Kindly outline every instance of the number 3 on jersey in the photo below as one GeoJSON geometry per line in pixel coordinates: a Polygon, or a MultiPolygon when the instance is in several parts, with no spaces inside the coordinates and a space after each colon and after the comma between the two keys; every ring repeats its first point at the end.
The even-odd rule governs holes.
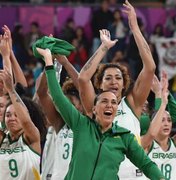
{"type": "Polygon", "coordinates": [[[10,159],[9,162],[9,167],[11,176],[14,178],[18,176],[18,170],[17,163],[15,159],[10,159]]]}
{"type": "Polygon", "coordinates": [[[66,144],[65,142],[64,147],[63,159],[68,159],[70,151],[70,146],[67,142],[66,144]]]}

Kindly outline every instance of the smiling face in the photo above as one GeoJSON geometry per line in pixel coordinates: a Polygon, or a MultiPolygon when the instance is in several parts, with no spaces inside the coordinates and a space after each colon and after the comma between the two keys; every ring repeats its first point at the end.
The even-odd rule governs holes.
{"type": "Polygon", "coordinates": [[[13,105],[12,104],[8,106],[5,113],[5,123],[7,128],[11,133],[15,133],[21,131],[22,129],[22,125],[21,127],[20,120],[18,118],[13,105]]]}
{"type": "Polygon", "coordinates": [[[172,123],[170,115],[167,111],[165,111],[162,121],[161,128],[160,126],[159,136],[165,137],[169,137],[171,132],[172,127],[172,123]]]}
{"type": "Polygon", "coordinates": [[[114,93],[117,97],[121,96],[123,88],[124,88],[124,83],[122,73],[118,68],[116,68],[110,67],[112,68],[107,68],[104,73],[104,74],[100,88],[104,91],[108,90],[114,93]]]}
{"type": "Polygon", "coordinates": [[[95,117],[95,118],[98,123],[102,128],[103,129],[109,129],[112,125],[112,123],[114,119],[116,114],[117,108],[118,105],[116,96],[111,92],[102,92],[97,98],[96,104],[94,106],[93,110],[95,117]]]}

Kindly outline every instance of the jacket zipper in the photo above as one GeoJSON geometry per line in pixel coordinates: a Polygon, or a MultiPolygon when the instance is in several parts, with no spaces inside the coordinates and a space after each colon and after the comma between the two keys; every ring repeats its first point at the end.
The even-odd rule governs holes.
{"type": "Polygon", "coordinates": [[[103,144],[104,139],[101,139],[98,151],[98,153],[94,167],[93,172],[91,178],[91,180],[93,180],[93,178],[95,171],[98,161],[100,153],[101,148],[102,146],[102,142],[103,144]]]}

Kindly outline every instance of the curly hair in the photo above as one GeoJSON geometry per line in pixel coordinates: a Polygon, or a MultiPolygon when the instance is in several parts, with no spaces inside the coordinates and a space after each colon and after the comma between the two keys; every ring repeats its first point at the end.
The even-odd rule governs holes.
{"type": "Polygon", "coordinates": [[[63,84],[62,89],[64,94],[66,95],[70,95],[74,96],[78,99],[80,100],[79,95],[79,93],[74,84],[72,79],[71,78],[67,78],[67,79],[63,84]]]}
{"type": "Polygon", "coordinates": [[[106,69],[111,68],[115,68],[119,69],[122,73],[122,75],[124,83],[124,87],[125,87],[122,92],[123,97],[126,93],[127,95],[128,90],[130,86],[131,81],[130,78],[127,68],[127,67],[119,63],[110,63],[102,64],[104,63],[100,64],[97,70],[94,75],[93,82],[94,86],[98,91],[100,88],[100,86],[102,82],[102,80],[104,76],[106,69]]]}

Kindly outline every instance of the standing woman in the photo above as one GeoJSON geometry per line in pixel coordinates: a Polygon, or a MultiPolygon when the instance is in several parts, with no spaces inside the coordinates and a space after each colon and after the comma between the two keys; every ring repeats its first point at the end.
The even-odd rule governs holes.
{"type": "MultiPolygon", "coordinates": [[[[176,166],[176,138],[171,138],[170,136],[172,128],[172,121],[171,114],[166,110],[168,102],[168,93],[169,95],[168,86],[168,78],[163,76],[160,83],[156,76],[154,79],[153,90],[154,94],[155,92],[155,97],[160,95],[161,99],[161,104],[158,110],[158,111],[153,114],[153,119],[150,123],[149,129],[148,130],[146,134],[141,137],[142,146],[148,154],[151,160],[157,164],[159,168],[162,172],[165,177],[166,180],[175,180],[176,178],[176,170],[175,172],[176,166]]],[[[145,180],[144,176],[143,179],[145,180]]],[[[174,110],[173,108],[172,111],[174,110]]]]}
{"type": "Polygon", "coordinates": [[[160,117],[161,122],[160,123],[159,130],[157,134],[153,140],[151,139],[149,143],[147,143],[148,147],[147,145],[146,151],[151,160],[156,163],[161,171],[165,177],[166,180],[175,180],[176,178],[176,170],[175,172],[176,166],[176,137],[172,138],[171,139],[170,135],[172,128],[172,122],[171,117],[168,111],[165,110],[162,117],[160,117]]]}
{"type": "MultiPolygon", "coordinates": [[[[71,129],[65,123],[60,114],[56,109],[53,102],[48,90],[47,82],[45,73],[43,73],[39,80],[39,83],[37,89],[37,94],[39,98],[41,105],[45,112],[49,122],[50,126],[48,129],[48,132],[46,140],[45,146],[42,157],[42,180],[56,179],[57,180],[63,180],[68,170],[72,152],[73,137],[73,133],[71,129]]],[[[73,82],[71,78],[70,80],[65,81],[62,87],[63,91],[66,96],[72,103],[80,112],[84,112],[83,111],[79,97],[79,93],[75,87],[73,82]]],[[[59,77],[60,80],[60,73],[57,78],[59,77]]]]}
{"type": "MultiPolygon", "coordinates": [[[[126,94],[129,89],[129,75],[126,68],[119,64],[102,64],[98,69],[97,73],[95,77],[95,88],[99,90],[102,89],[103,91],[108,90],[112,92],[116,95],[118,103],[118,110],[114,122],[120,126],[126,128],[132,132],[136,137],[140,144],[140,126],[139,119],[141,115],[143,105],[145,102],[149,94],[155,70],[155,64],[149,47],[140,30],[138,25],[135,11],[132,5],[126,0],[124,4],[125,10],[123,10],[128,16],[129,25],[139,50],[143,65],[143,68],[138,77],[135,83],[133,88],[126,94]]],[[[116,40],[112,41],[110,35],[109,31],[105,30],[100,30],[100,36],[102,43],[94,54],[82,69],[79,76],[79,86],[80,96],[82,100],[82,103],[86,112],[89,117],[92,117],[93,113],[92,109],[95,96],[95,91],[93,86],[91,82],[91,79],[102,59],[110,48],[116,44],[116,40]]],[[[126,160],[122,164],[119,175],[120,179],[136,179],[140,178],[141,173],[134,167],[130,161],[126,160]]]]}
{"type": "Polygon", "coordinates": [[[7,106],[5,112],[5,124],[8,131],[8,134],[2,133],[0,135],[0,171],[1,169],[0,175],[0,179],[4,179],[8,180],[13,179],[24,180],[36,180],[40,179],[39,173],[40,155],[41,151],[40,140],[40,134],[38,130],[33,123],[29,114],[30,109],[27,109],[25,105],[19,96],[16,92],[13,83],[12,76],[6,68],[0,72],[0,78],[3,80],[4,86],[10,98],[11,102],[7,106]]]}
{"type": "MultiPolygon", "coordinates": [[[[14,76],[14,84],[16,87],[22,85],[23,87],[27,87],[27,83],[24,75],[20,67],[12,49],[12,39],[10,30],[5,24],[2,28],[3,32],[4,30],[4,35],[1,35],[0,38],[0,54],[2,55],[3,63],[3,68],[8,67],[6,68],[10,70],[11,73],[11,68],[14,76]]],[[[0,128],[5,129],[3,119],[5,107],[8,101],[8,95],[5,94],[7,93],[3,91],[3,84],[1,80],[0,83],[0,121],[0,128]]]]}
{"type": "Polygon", "coordinates": [[[72,158],[69,166],[69,170],[64,180],[76,180],[80,179],[89,180],[95,180],[99,179],[104,180],[110,179],[111,180],[115,180],[119,179],[117,174],[121,163],[124,159],[125,154],[131,161],[133,163],[143,171],[145,175],[153,180],[159,180],[164,179],[163,176],[156,166],[147,156],[142,148],[138,144],[135,137],[131,134],[129,130],[122,128],[117,125],[113,124],[114,119],[116,114],[118,104],[117,102],[117,98],[113,92],[108,91],[104,91],[97,95],[94,101],[93,111],[94,113],[94,117],[90,118],[87,116],[81,114],[64,95],[60,86],[56,78],[56,72],[54,68],[52,58],[51,51],[48,49],[42,50],[44,49],[37,48],[38,52],[44,57],[46,64],[45,68],[49,90],[57,110],[61,115],[68,126],[72,129],[74,136],[73,141],[73,145],[72,158]]]}

